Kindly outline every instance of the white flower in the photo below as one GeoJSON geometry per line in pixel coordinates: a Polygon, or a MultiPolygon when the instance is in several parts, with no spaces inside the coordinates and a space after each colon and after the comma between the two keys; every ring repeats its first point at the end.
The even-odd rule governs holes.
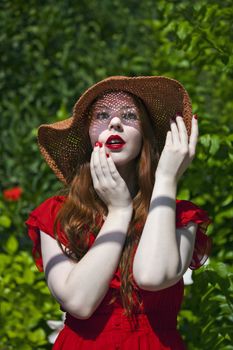
{"type": "Polygon", "coordinates": [[[47,325],[53,330],[54,330],[48,337],[49,342],[52,344],[54,344],[57,337],[60,331],[63,329],[64,325],[65,317],[65,313],[63,313],[62,316],[62,320],[60,321],[53,320],[49,320],[47,321],[47,325]]]}
{"type": "Polygon", "coordinates": [[[193,284],[192,274],[192,270],[188,268],[184,274],[183,277],[184,281],[184,285],[188,285],[193,284]]]}
{"type": "MultiPolygon", "coordinates": [[[[193,284],[192,273],[193,271],[192,270],[188,268],[184,274],[183,277],[184,281],[184,285],[188,285],[193,284]]],[[[209,264],[209,257],[204,264],[204,266],[209,264]]]]}

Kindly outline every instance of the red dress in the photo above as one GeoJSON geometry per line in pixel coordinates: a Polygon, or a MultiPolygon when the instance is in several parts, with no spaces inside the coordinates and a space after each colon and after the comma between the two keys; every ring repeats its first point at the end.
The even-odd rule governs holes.
{"type": "MultiPolygon", "coordinates": [[[[102,302],[91,317],[85,320],[77,319],[67,313],[64,327],[60,333],[53,347],[53,350],[111,350],[115,349],[128,350],[185,350],[186,347],[179,333],[176,328],[177,322],[177,315],[180,309],[183,297],[184,288],[183,279],[171,287],[155,292],[146,291],[139,288],[140,293],[143,302],[141,307],[135,315],[133,323],[124,315],[120,295],[112,305],[107,305],[111,299],[113,291],[120,288],[120,274],[119,269],[117,269],[109,286],[109,290],[102,302]]],[[[184,227],[188,222],[192,221],[198,224],[195,246],[192,261],[190,265],[190,269],[196,269],[203,265],[209,255],[211,246],[211,240],[205,233],[209,223],[211,222],[206,212],[189,201],[176,200],[176,228],[184,227]]],[[[56,214],[64,201],[66,197],[62,196],[55,196],[48,199],[31,212],[26,223],[29,235],[33,242],[33,254],[37,266],[40,271],[43,271],[43,266],[41,254],[39,229],[53,237],[53,224],[56,214]]],[[[66,246],[67,240],[63,232],[58,232],[59,240],[66,246]]],[[[90,236],[91,240],[90,247],[94,240],[94,236],[90,236]]]]}

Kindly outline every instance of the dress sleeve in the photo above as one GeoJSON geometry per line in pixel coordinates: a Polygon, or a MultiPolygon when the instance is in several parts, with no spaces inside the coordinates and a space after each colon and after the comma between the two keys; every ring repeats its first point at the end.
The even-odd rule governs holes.
{"type": "Polygon", "coordinates": [[[211,238],[206,235],[206,233],[208,226],[212,221],[209,217],[206,211],[189,201],[181,200],[177,200],[176,205],[176,227],[180,228],[187,225],[190,221],[194,222],[198,224],[194,249],[192,260],[190,264],[189,268],[193,270],[197,269],[203,265],[209,257],[211,249],[212,243],[211,238]]]}
{"type": "MultiPolygon", "coordinates": [[[[34,258],[37,267],[42,273],[43,269],[43,266],[41,250],[40,235],[40,230],[54,238],[53,227],[54,221],[58,212],[62,205],[65,200],[65,196],[54,196],[49,198],[42,203],[30,213],[28,218],[25,222],[28,230],[28,234],[33,243],[32,254],[34,258]]],[[[68,241],[64,233],[60,229],[59,224],[57,228],[58,237],[59,241],[66,246],[68,241]]]]}

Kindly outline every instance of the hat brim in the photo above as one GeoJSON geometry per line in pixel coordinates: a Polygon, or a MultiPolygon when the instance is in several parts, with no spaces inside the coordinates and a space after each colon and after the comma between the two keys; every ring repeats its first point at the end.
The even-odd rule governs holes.
{"type": "Polygon", "coordinates": [[[128,92],[140,98],[143,102],[151,119],[157,141],[159,153],[161,153],[164,146],[167,132],[170,126],[169,120],[179,113],[183,117],[189,136],[191,131],[192,108],[189,96],[182,84],[176,80],[167,77],[159,76],[132,77],[114,76],[105,79],[95,84],[85,91],[74,106],[72,117],[62,121],[40,126],[38,132],[38,142],[40,150],[47,163],[62,182],[69,183],[72,179],[74,169],[78,166],[90,160],[90,149],[86,150],[88,141],[87,138],[88,133],[86,129],[87,122],[86,113],[90,106],[97,97],[107,91],[123,91],[128,92]]]}

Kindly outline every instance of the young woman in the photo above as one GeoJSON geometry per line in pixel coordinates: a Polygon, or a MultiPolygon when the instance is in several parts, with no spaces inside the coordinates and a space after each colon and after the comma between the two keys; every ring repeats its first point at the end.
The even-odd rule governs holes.
{"type": "Polygon", "coordinates": [[[39,147],[45,159],[56,175],[65,185],[63,192],[46,200],[30,214],[26,222],[33,244],[33,255],[40,271],[44,270],[48,286],[51,292],[66,313],[65,325],[52,349],[107,349],[143,349],[182,350],[186,348],[176,328],[177,317],[183,298],[183,275],[188,267],[195,269],[203,265],[209,254],[211,243],[205,233],[210,220],[206,212],[189,201],[176,199],[178,181],[194,158],[198,136],[198,121],[196,116],[192,116],[191,105],[187,92],[179,82],[165,77],[110,77],[94,85],[83,94],[75,105],[72,117],[61,122],[40,126],[38,135],[39,147]]]}

